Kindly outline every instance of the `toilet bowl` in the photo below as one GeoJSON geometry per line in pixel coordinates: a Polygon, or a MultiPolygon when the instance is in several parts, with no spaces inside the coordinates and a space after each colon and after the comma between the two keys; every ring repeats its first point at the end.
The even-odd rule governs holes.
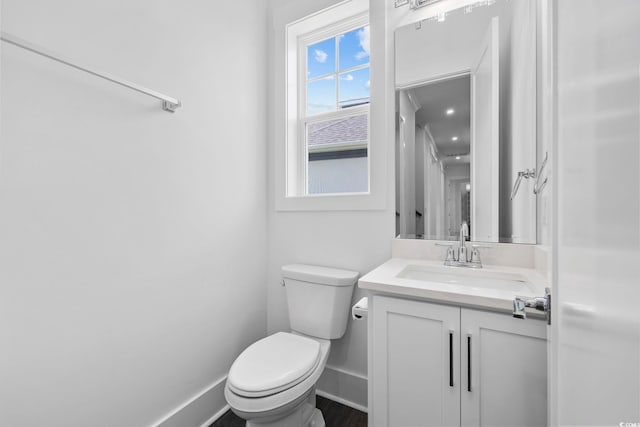
{"type": "Polygon", "coordinates": [[[281,267],[286,289],[292,332],[277,332],[252,344],[240,354],[231,367],[225,387],[225,397],[233,412],[247,421],[247,427],[258,426],[300,427],[324,427],[325,423],[321,413],[315,406],[315,386],[326,365],[331,345],[330,339],[341,338],[345,333],[353,288],[358,276],[358,272],[322,267],[296,264],[281,267]]]}
{"type": "Polygon", "coordinates": [[[271,425],[299,427],[307,425],[315,407],[315,384],[325,368],[331,344],[329,340],[307,337],[292,333],[279,332],[256,342],[245,350],[232,366],[225,388],[225,398],[235,414],[248,421],[246,426],[257,425],[271,425]],[[286,424],[281,419],[286,415],[296,414],[301,423],[286,424]],[[287,362],[297,357],[295,366],[287,368],[287,362]],[[317,345],[308,345],[305,340],[317,345]],[[275,360],[279,356],[285,359],[275,360]],[[295,348],[300,345],[301,350],[295,348]],[[309,408],[304,407],[311,404],[309,408]]]}

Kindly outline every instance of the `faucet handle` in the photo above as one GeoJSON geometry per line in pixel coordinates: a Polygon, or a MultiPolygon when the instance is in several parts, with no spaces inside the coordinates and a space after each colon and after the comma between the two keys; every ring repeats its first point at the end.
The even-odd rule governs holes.
{"type": "Polygon", "coordinates": [[[434,244],[437,246],[447,247],[447,250],[445,262],[450,261],[455,261],[454,251],[453,248],[453,244],[437,243],[434,244]]]}
{"type": "Polygon", "coordinates": [[[471,244],[472,248],[471,258],[470,262],[473,263],[477,264],[481,264],[480,255],[478,248],[485,248],[490,249],[494,247],[490,245],[476,244],[471,244]]]}

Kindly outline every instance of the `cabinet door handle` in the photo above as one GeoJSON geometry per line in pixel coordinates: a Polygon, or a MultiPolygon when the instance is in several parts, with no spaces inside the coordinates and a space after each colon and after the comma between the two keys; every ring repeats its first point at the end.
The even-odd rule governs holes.
{"type": "Polygon", "coordinates": [[[471,360],[471,334],[468,334],[467,337],[467,376],[468,382],[467,387],[467,391],[470,392],[472,391],[471,382],[472,373],[471,360]]]}
{"type": "Polygon", "coordinates": [[[453,371],[453,336],[454,332],[450,330],[449,333],[449,385],[450,387],[454,387],[453,371]]]}

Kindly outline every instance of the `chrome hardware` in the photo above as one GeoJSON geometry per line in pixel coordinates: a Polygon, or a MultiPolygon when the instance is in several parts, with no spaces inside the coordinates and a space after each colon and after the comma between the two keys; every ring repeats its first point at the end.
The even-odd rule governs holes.
{"type": "Polygon", "coordinates": [[[521,182],[523,178],[527,179],[536,177],[536,171],[532,169],[526,169],[523,171],[519,171],[517,175],[517,178],[511,193],[510,200],[514,199],[519,189],[521,182]]]}
{"type": "Polygon", "coordinates": [[[472,268],[482,268],[482,265],[478,248],[490,248],[493,246],[478,244],[472,244],[471,256],[468,258],[468,250],[464,239],[469,236],[468,225],[464,221],[461,226],[459,247],[455,248],[453,244],[445,243],[436,243],[437,246],[442,246],[447,247],[446,257],[444,263],[445,266],[463,267],[472,268]]]}
{"type": "Polygon", "coordinates": [[[4,31],[0,31],[0,40],[31,52],[92,75],[144,94],[162,101],[162,107],[164,111],[173,113],[182,105],[179,100],[156,91],[128,81],[124,80],[109,73],[103,72],[77,63],[56,53],[22,39],[4,31]]]}
{"type": "Polygon", "coordinates": [[[163,100],[163,107],[162,105],[163,110],[169,112],[174,113],[180,106],[181,108],[181,103],[179,100],[177,103],[166,100],[163,100]]]}
{"type": "Polygon", "coordinates": [[[402,6],[409,5],[411,10],[415,10],[435,3],[442,0],[395,0],[394,3],[395,9],[402,6]]]}
{"type": "Polygon", "coordinates": [[[482,268],[482,264],[478,262],[452,260],[452,261],[445,260],[444,265],[447,266],[457,267],[474,268],[482,268]]]}
{"type": "Polygon", "coordinates": [[[537,178],[534,187],[533,191],[536,195],[540,193],[546,185],[548,181],[548,177],[545,177],[544,181],[540,184],[540,180],[548,160],[548,152],[545,152],[545,157],[542,163],[538,172],[537,173],[537,178]]]}
{"type": "Polygon", "coordinates": [[[472,244],[472,249],[471,258],[469,262],[471,263],[478,264],[482,265],[481,264],[480,254],[478,250],[480,248],[487,248],[489,249],[493,247],[489,245],[476,244],[472,244]]]}
{"type": "Polygon", "coordinates": [[[415,10],[435,3],[441,1],[439,0],[411,0],[411,4],[410,6],[412,10],[415,10]]]}
{"type": "Polygon", "coordinates": [[[543,311],[545,315],[548,324],[551,325],[551,297],[550,288],[546,287],[545,290],[545,296],[532,298],[526,297],[515,297],[513,301],[513,317],[521,319],[526,319],[526,307],[533,308],[539,311],[543,311]]]}
{"type": "Polygon", "coordinates": [[[517,178],[511,193],[510,200],[513,200],[516,196],[523,178],[525,179],[534,178],[536,179],[533,190],[533,193],[537,195],[543,190],[546,185],[548,181],[548,176],[540,183],[541,178],[548,161],[548,152],[545,152],[545,157],[540,166],[539,170],[531,169],[526,169],[523,171],[518,171],[517,178]]]}
{"type": "Polygon", "coordinates": [[[468,262],[466,244],[466,238],[469,237],[469,230],[467,222],[462,222],[460,229],[459,239],[458,255],[457,260],[460,262],[468,262]]]}
{"type": "Polygon", "coordinates": [[[443,246],[447,247],[447,250],[445,262],[455,262],[456,260],[454,251],[453,246],[453,244],[448,244],[436,243],[436,246],[443,246]]]}

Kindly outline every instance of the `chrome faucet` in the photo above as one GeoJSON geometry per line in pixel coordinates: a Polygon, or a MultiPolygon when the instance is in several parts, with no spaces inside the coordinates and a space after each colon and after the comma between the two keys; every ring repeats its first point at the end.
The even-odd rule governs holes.
{"type": "Polygon", "coordinates": [[[467,257],[466,238],[469,237],[469,230],[467,222],[462,222],[460,229],[459,240],[458,255],[457,260],[460,262],[467,262],[469,261],[467,257]]]}
{"type": "Polygon", "coordinates": [[[477,268],[482,268],[482,265],[478,248],[490,248],[492,246],[476,244],[470,245],[472,246],[471,257],[468,256],[468,250],[466,246],[466,238],[469,237],[469,228],[467,222],[462,222],[460,229],[459,242],[459,246],[454,250],[453,244],[435,243],[439,246],[445,246],[448,248],[444,265],[449,266],[477,268]]]}

